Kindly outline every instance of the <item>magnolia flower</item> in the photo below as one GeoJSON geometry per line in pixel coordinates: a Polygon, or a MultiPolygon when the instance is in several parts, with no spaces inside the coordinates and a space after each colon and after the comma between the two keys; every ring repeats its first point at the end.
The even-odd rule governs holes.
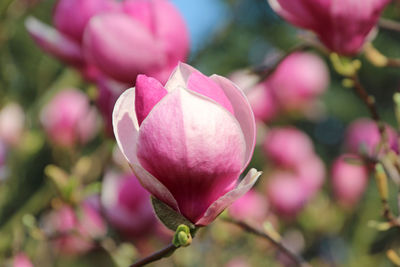
{"type": "Polygon", "coordinates": [[[85,94],[76,89],[66,89],[56,94],[42,110],[40,119],[46,133],[54,143],[60,146],[72,146],[76,144],[84,144],[93,138],[98,128],[97,117],[97,111],[89,105],[89,100],[85,94]]]}
{"type": "Polygon", "coordinates": [[[340,54],[347,55],[352,55],[360,52],[367,37],[371,32],[376,24],[381,12],[390,1],[388,0],[366,0],[362,1],[356,0],[304,0],[300,1],[284,0],[268,0],[273,9],[286,20],[296,26],[315,32],[322,43],[331,50],[340,54]]]}
{"type": "Polygon", "coordinates": [[[333,190],[336,197],[341,204],[347,206],[353,206],[358,202],[366,188],[368,180],[368,171],[366,166],[355,162],[350,162],[350,160],[357,161],[361,161],[360,157],[356,155],[350,154],[345,154],[336,159],[332,166],[331,174],[332,180],[333,190]]]}
{"type": "Polygon", "coordinates": [[[156,78],[163,83],[168,79],[169,75],[179,61],[185,61],[189,48],[189,42],[188,31],[184,21],[177,9],[168,0],[154,0],[150,1],[126,0],[121,3],[121,12],[115,13],[107,13],[94,17],[89,23],[85,31],[84,42],[84,51],[87,59],[107,75],[118,81],[132,84],[138,74],[144,74],[156,78]]]}
{"type": "Polygon", "coordinates": [[[53,20],[55,28],[49,26],[30,16],[26,21],[26,27],[29,33],[37,44],[46,52],[60,60],[80,70],[84,77],[90,80],[95,80],[103,74],[93,65],[88,63],[82,50],[82,43],[84,31],[91,18],[98,14],[106,12],[115,12],[120,9],[118,2],[110,0],[59,0],[54,10],[53,20]]]}
{"type": "Polygon", "coordinates": [[[26,26],[30,34],[39,46],[46,52],[81,71],[82,75],[90,81],[97,81],[105,77],[110,77],[121,82],[133,83],[137,74],[144,73],[148,75],[155,76],[164,82],[168,79],[168,75],[180,60],[185,60],[189,49],[188,31],[182,17],[176,8],[168,0],[127,0],[123,1],[109,0],[58,0],[53,18],[55,28],[46,25],[36,19],[31,17],[27,19],[26,26]]]}
{"type": "Polygon", "coordinates": [[[136,88],[132,88],[124,92],[117,101],[113,114],[114,131],[118,144],[140,182],[151,194],[171,207],[196,225],[203,226],[212,222],[218,214],[250,189],[261,173],[252,168],[245,178],[237,185],[239,175],[244,171],[252,156],[255,144],[255,120],[250,106],[242,91],[226,78],[216,75],[208,77],[188,65],[180,63],[164,87],[157,80],[140,74],[136,82],[136,88]]]}

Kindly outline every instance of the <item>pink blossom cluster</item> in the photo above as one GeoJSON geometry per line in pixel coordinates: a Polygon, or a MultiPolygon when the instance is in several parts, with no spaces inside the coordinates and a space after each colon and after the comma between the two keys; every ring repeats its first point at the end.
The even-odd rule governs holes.
{"type": "Polygon", "coordinates": [[[315,153],[311,139],[304,133],[293,127],[281,127],[279,128],[272,128],[267,134],[262,148],[265,154],[274,167],[273,171],[267,175],[268,177],[266,188],[268,199],[273,209],[282,216],[291,217],[295,216],[322,186],[325,178],[325,167],[323,162],[315,153]]]}
{"type": "MultiPolygon", "coordinates": [[[[368,184],[369,168],[363,159],[366,157],[374,157],[382,155],[384,147],[380,144],[381,136],[376,122],[371,119],[365,118],[359,118],[351,123],[348,127],[346,131],[343,149],[345,153],[337,158],[332,165],[331,174],[331,179],[333,191],[339,203],[345,207],[351,208],[355,206],[363,195],[368,184]]],[[[386,124],[385,129],[389,145],[389,149],[397,153],[398,151],[398,136],[396,132],[391,126],[386,124]]]]}

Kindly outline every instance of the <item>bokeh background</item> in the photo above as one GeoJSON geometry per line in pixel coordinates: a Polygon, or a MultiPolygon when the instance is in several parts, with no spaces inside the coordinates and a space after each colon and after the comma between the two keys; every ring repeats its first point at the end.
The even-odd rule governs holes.
{"type": "MultiPolygon", "coordinates": [[[[50,241],[36,236],[34,230],[40,226],[40,218],[55,205],[58,193],[45,171],[46,166],[53,164],[62,168],[70,164],[63,153],[52,146],[43,131],[39,119],[40,110],[56,91],[74,86],[89,95],[94,103],[96,86],[83,80],[77,71],[41,51],[29,35],[25,27],[25,21],[28,16],[34,16],[51,25],[52,10],[55,0],[0,0],[0,108],[12,101],[20,104],[26,116],[23,136],[7,156],[6,172],[0,179],[0,266],[6,266],[19,251],[24,251],[39,266],[118,266],[111,252],[101,247],[79,256],[65,256],[48,252],[51,248],[50,241]]],[[[356,118],[369,116],[368,110],[351,89],[342,86],[342,79],[332,68],[327,56],[314,49],[329,66],[331,79],[329,87],[319,99],[319,108],[311,114],[286,114],[266,123],[267,127],[292,125],[303,131],[312,139],[315,151],[324,162],[327,172],[323,186],[294,218],[286,219],[276,215],[270,220],[289,245],[298,251],[314,266],[394,266],[386,257],[385,250],[398,246],[399,230],[379,231],[371,225],[371,221],[382,221],[382,209],[375,182],[371,177],[361,200],[351,207],[342,207],[334,197],[330,180],[329,170],[333,160],[342,153],[346,127],[356,118]]],[[[190,32],[192,48],[187,62],[209,76],[214,73],[226,76],[237,70],[262,66],[277,54],[284,53],[300,42],[306,33],[286,23],[273,12],[265,0],[173,0],[185,19],[190,32]]],[[[191,246],[177,251],[172,257],[153,266],[280,266],[286,262],[267,242],[242,231],[238,228],[217,219],[211,226],[201,230],[191,246]]],[[[400,69],[377,68],[360,56],[362,64],[360,78],[367,91],[375,96],[379,111],[385,121],[397,129],[392,96],[399,88],[400,69]]],[[[100,130],[96,137],[72,157],[96,157],[101,159],[91,172],[92,176],[87,190],[97,191],[104,175],[103,163],[108,165],[111,160],[109,155],[103,155],[103,149],[110,151],[115,142],[100,130]]],[[[373,44],[390,57],[400,57],[400,33],[381,29],[373,44]]],[[[119,246],[117,257],[123,258],[121,266],[141,255],[130,242],[122,243],[112,228],[108,233],[114,241],[113,246],[119,246]]],[[[260,180],[268,180],[268,169],[272,168],[261,148],[257,146],[251,166],[266,172],[260,180]]],[[[384,16],[395,20],[400,18],[400,3],[394,2],[385,11],[384,16]]],[[[396,212],[396,189],[392,186],[390,203],[396,212]]],[[[153,249],[144,250],[149,252],[161,247],[163,242],[156,240],[147,245],[153,249]]],[[[258,190],[266,194],[261,181],[258,190]]]]}

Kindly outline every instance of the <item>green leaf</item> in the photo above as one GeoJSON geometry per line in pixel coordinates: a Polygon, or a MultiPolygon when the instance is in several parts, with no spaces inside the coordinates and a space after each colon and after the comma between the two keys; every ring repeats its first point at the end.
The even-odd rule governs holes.
{"type": "Polygon", "coordinates": [[[178,227],[178,226],[182,224],[188,226],[192,231],[196,228],[194,224],[177,212],[163,202],[156,198],[152,196],[151,199],[154,211],[161,222],[168,228],[174,231],[176,231],[178,227]]]}

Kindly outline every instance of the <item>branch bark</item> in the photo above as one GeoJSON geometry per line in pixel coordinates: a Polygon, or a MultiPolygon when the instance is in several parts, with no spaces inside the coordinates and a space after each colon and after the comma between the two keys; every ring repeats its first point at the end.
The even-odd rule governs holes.
{"type": "Polygon", "coordinates": [[[246,231],[253,234],[263,238],[267,240],[278,250],[284,254],[293,262],[295,266],[302,267],[311,267],[311,265],[306,262],[301,256],[297,255],[291,251],[280,242],[277,241],[266,233],[254,228],[248,224],[242,221],[240,221],[230,218],[224,218],[223,220],[226,222],[236,225],[246,231]]]}

